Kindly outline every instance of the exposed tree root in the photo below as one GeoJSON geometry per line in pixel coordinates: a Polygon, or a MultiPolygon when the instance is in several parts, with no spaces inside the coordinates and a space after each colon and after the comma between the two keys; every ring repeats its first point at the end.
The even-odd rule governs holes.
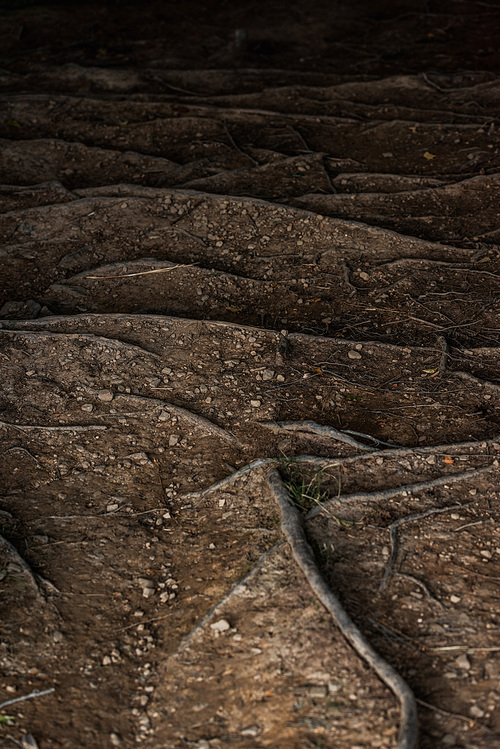
{"type": "Polygon", "coordinates": [[[280,476],[277,470],[273,469],[269,472],[268,481],[275,500],[280,509],[282,520],[281,524],[282,530],[290,546],[295,560],[303,572],[309,584],[329,612],[342,633],[356,651],[374,670],[382,681],[393,691],[401,704],[401,716],[397,745],[398,749],[415,749],[418,733],[418,726],[416,700],[411,690],[404,680],[371,646],[347,614],[337,598],[328,587],[320,574],[302,527],[301,516],[297,508],[293,505],[280,476]]]}
{"type": "Polygon", "coordinates": [[[32,588],[40,602],[45,603],[46,599],[44,588],[52,592],[58,592],[54,585],[44,578],[34,572],[28,564],[23,558],[11,542],[0,534],[0,544],[11,558],[15,564],[19,566],[28,579],[32,588]]]}
{"type": "Polygon", "coordinates": [[[178,649],[189,646],[196,635],[202,631],[207,623],[216,615],[220,612],[224,606],[237,590],[255,576],[263,564],[276,550],[282,546],[282,542],[278,542],[262,555],[258,561],[246,575],[234,584],[226,595],[213,607],[205,615],[186,636],[182,641],[178,649]]]}
{"type": "MultiPolygon", "coordinates": [[[[282,431],[280,430],[308,433],[310,433],[336,440],[352,446],[359,450],[366,452],[373,452],[374,448],[366,445],[358,441],[348,434],[329,426],[324,426],[312,421],[307,420],[298,422],[288,421],[271,422],[265,423],[261,422],[261,425],[275,431],[282,431]]],[[[370,437],[366,435],[368,439],[375,439],[370,437]]],[[[358,433],[358,436],[366,436],[358,433]]]]}
{"type": "Polygon", "coordinates": [[[401,525],[422,519],[431,515],[462,508],[467,505],[456,504],[439,508],[433,508],[423,512],[403,517],[395,521],[389,526],[391,545],[391,554],[385,571],[379,587],[379,591],[384,588],[387,580],[392,571],[398,554],[397,531],[401,525]]]}
{"type": "Polygon", "coordinates": [[[413,484],[405,485],[391,489],[372,492],[363,492],[341,495],[335,498],[315,507],[309,511],[306,518],[310,519],[324,511],[326,512],[335,505],[348,503],[352,504],[355,502],[372,502],[383,501],[399,495],[404,492],[413,493],[426,490],[447,484],[465,480],[489,471],[491,467],[486,467],[466,472],[442,476],[432,480],[413,484]]]}

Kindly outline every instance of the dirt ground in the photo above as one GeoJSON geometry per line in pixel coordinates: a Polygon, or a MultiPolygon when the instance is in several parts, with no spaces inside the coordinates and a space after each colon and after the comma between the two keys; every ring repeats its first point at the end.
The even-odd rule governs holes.
{"type": "Polygon", "coordinates": [[[1,467],[0,544],[0,746],[32,749],[143,747],[147,749],[394,749],[401,719],[398,699],[344,638],[301,572],[283,534],[268,472],[277,467],[292,501],[299,509],[321,573],[368,641],[406,680],[418,701],[419,749],[500,747],[499,274],[500,206],[500,7],[486,0],[253,2],[0,2],[0,459],[1,467]]]}

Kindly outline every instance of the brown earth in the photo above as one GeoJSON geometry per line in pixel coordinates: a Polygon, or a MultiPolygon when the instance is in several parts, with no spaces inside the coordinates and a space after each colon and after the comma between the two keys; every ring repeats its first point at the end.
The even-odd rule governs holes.
{"type": "Polygon", "coordinates": [[[421,749],[500,747],[500,649],[499,378],[500,8],[487,0],[216,3],[183,2],[0,3],[0,199],[1,531],[0,745],[50,749],[128,747],[217,749],[271,747],[350,749],[397,746],[399,701],[345,640],[304,579],[283,536],[267,473],[277,466],[293,501],[302,509],[307,534],[324,577],[371,644],[408,681],[418,701],[421,749]]]}

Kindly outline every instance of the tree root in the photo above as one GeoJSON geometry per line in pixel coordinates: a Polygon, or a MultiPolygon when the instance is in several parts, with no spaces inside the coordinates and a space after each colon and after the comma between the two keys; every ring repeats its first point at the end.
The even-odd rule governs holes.
{"type": "Polygon", "coordinates": [[[277,470],[273,468],[268,475],[268,481],[275,500],[280,509],[282,520],[281,525],[282,531],[290,545],[294,559],[304,574],[307,581],[327,610],[340,630],[359,656],[363,658],[397,697],[401,706],[401,717],[398,736],[397,749],[415,749],[418,732],[417,707],[415,698],[411,690],[404,680],[371,646],[347,614],[337,598],[330,590],[320,574],[311,549],[306,539],[301,522],[301,516],[297,508],[293,505],[277,470]]]}
{"type": "MultiPolygon", "coordinates": [[[[297,422],[291,421],[267,422],[269,423],[261,422],[261,425],[274,431],[280,431],[282,430],[316,434],[314,435],[322,436],[342,442],[365,452],[373,452],[375,448],[366,445],[358,441],[348,434],[329,426],[323,426],[311,420],[297,422]]],[[[376,439],[364,434],[359,433],[355,433],[359,436],[365,436],[369,439],[376,439]]]]}
{"type": "Polygon", "coordinates": [[[207,623],[216,615],[221,611],[223,607],[239,588],[254,577],[264,563],[276,550],[282,546],[282,542],[278,542],[262,555],[258,561],[247,574],[233,585],[229,591],[216,605],[212,607],[186,636],[182,641],[178,649],[189,646],[196,635],[202,631],[207,623]]]}
{"type": "Polygon", "coordinates": [[[389,526],[391,545],[391,554],[385,571],[379,587],[379,592],[384,588],[388,578],[392,571],[398,554],[397,531],[401,525],[425,518],[434,514],[446,512],[457,509],[460,509],[468,505],[457,504],[439,508],[433,508],[423,512],[403,517],[395,521],[389,526]]]}
{"type": "Polygon", "coordinates": [[[17,550],[11,542],[0,534],[0,544],[11,558],[15,564],[19,566],[28,579],[31,587],[40,601],[45,604],[46,600],[46,595],[45,590],[52,592],[59,592],[55,586],[49,581],[34,572],[17,550]]]}
{"type": "Polygon", "coordinates": [[[451,483],[466,480],[491,470],[491,466],[487,466],[482,468],[460,473],[442,476],[432,480],[413,484],[405,485],[390,489],[372,492],[363,492],[341,495],[335,498],[315,507],[308,512],[305,519],[310,519],[325,511],[326,513],[332,507],[347,503],[352,504],[355,502],[372,502],[383,501],[399,495],[404,492],[414,493],[451,483]]]}

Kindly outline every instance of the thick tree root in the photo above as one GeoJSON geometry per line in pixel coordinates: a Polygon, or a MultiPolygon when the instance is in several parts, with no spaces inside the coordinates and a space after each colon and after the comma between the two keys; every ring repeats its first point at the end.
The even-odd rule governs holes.
{"type": "Polygon", "coordinates": [[[404,680],[371,646],[347,614],[343,607],[322,578],[316,564],[312,550],[308,543],[303,530],[300,513],[292,503],[278,471],[272,468],[268,476],[269,485],[281,513],[281,528],[290,546],[295,560],[305,576],[307,581],[330,614],[344,636],[352,646],[359,656],[363,658],[397,697],[401,706],[401,717],[398,736],[397,749],[413,749],[417,746],[418,724],[416,700],[411,690],[404,680]]]}

